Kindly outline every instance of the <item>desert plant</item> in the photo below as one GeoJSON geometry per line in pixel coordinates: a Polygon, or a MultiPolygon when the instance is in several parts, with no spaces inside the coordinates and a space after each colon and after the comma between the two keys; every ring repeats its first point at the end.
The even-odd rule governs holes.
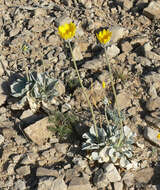
{"type": "Polygon", "coordinates": [[[58,80],[50,77],[48,73],[46,72],[42,73],[38,73],[37,76],[34,76],[31,72],[28,76],[28,79],[25,77],[21,79],[18,79],[10,85],[11,91],[11,95],[15,97],[20,97],[19,105],[22,105],[22,107],[27,103],[29,103],[29,105],[32,111],[35,112],[42,106],[44,102],[50,102],[50,100],[54,97],[59,95],[57,89],[58,84],[58,80]]]}
{"type": "Polygon", "coordinates": [[[73,114],[69,113],[63,113],[59,111],[55,111],[49,116],[49,120],[50,126],[49,124],[48,129],[54,133],[59,139],[61,141],[66,139],[70,137],[71,137],[71,136],[73,132],[73,128],[77,122],[77,118],[73,114]]]}
{"type": "Polygon", "coordinates": [[[133,155],[132,148],[133,150],[134,136],[136,136],[132,132],[130,128],[126,126],[123,127],[123,133],[124,135],[122,139],[121,144],[119,144],[119,140],[121,133],[121,129],[115,126],[109,126],[102,128],[98,128],[99,139],[97,141],[95,132],[93,127],[91,127],[88,133],[84,133],[83,136],[86,140],[87,141],[82,144],[82,149],[85,150],[92,150],[92,152],[89,159],[96,160],[100,163],[105,162],[112,162],[115,164],[128,169],[132,167],[132,163],[131,162],[133,155]]]}

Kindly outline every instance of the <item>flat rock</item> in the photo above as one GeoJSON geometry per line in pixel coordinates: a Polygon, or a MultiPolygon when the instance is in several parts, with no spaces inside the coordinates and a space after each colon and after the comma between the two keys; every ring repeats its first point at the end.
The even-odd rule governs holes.
{"type": "Polygon", "coordinates": [[[143,12],[145,16],[146,16],[151,19],[155,18],[160,19],[160,2],[152,1],[151,1],[149,5],[147,5],[149,6],[145,8],[143,12]]]}
{"type": "Polygon", "coordinates": [[[87,190],[91,190],[92,189],[89,180],[84,177],[73,177],[71,180],[70,184],[69,182],[68,190],[76,190],[80,189],[87,190]]]}
{"type": "Polygon", "coordinates": [[[144,134],[144,136],[145,138],[153,143],[154,143],[159,146],[160,146],[160,139],[159,139],[156,137],[160,134],[159,131],[153,129],[149,127],[145,127],[144,134]]]}
{"type": "Polygon", "coordinates": [[[106,53],[108,57],[109,56],[111,58],[116,57],[120,52],[120,50],[117,46],[113,44],[113,46],[112,44],[109,48],[108,46],[106,53]]]}
{"type": "Polygon", "coordinates": [[[39,180],[39,181],[37,190],[53,190],[53,187],[55,178],[53,177],[46,177],[48,178],[44,177],[39,180]]]}
{"type": "Polygon", "coordinates": [[[54,147],[57,152],[64,154],[66,154],[68,149],[69,144],[65,143],[60,144],[62,143],[56,143],[54,147]]]}
{"type": "Polygon", "coordinates": [[[123,190],[123,183],[121,182],[115,182],[114,185],[114,190],[123,190]]]}
{"type": "Polygon", "coordinates": [[[125,173],[122,179],[124,183],[127,187],[130,187],[134,185],[134,179],[135,181],[134,177],[134,173],[129,171],[125,173]]]}
{"type": "Polygon", "coordinates": [[[51,176],[58,177],[58,175],[59,175],[57,170],[48,169],[43,167],[39,167],[38,169],[37,167],[36,176],[51,176]]]}
{"type": "Polygon", "coordinates": [[[135,177],[134,177],[136,182],[140,183],[143,184],[141,183],[145,184],[149,183],[154,174],[154,169],[152,168],[145,168],[143,169],[142,169],[138,171],[135,173],[135,177]]]}
{"type": "Polygon", "coordinates": [[[110,182],[117,182],[121,180],[121,177],[115,166],[111,163],[107,164],[104,164],[103,167],[104,168],[104,172],[110,182]]]}
{"type": "Polygon", "coordinates": [[[22,166],[16,169],[16,173],[21,176],[24,176],[29,175],[31,171],[30,170],[30,166],[28,165],[24,166],[22,166]]]}
{"type": "Polygon", "coordinates": [[[43,144],[47,139],[52,137],[52,133],[46,128],[50,125],[48,121],[48,117],[46,117],[42,119],[31,125],[24,129],[25,132],[31,140],[35,143],[39,145],[43,144]]]}
{"type": "Polygon", "coordinates": [[[83,58],[80,47],[78,45],[76,46],[75,46],[73,50],[73,54],[75,61],[78,61],[83,59],[83,58]]]}
{"type": "Polygon", "coordinates": [[[54,181],[53,185],[52,190],[67,190],[67,186],[64,181],[62,177],[59,177],[55,180],[54,181]]]}
{"type": "Polygon", "coordinates": [[[152,84],[156,89],[160,88],[160,84],[159,86],[160,82],[160,73],[154,72],[150,72],[148,75],[144,76],[144,78],[145,82],[149,84],[149,85],[152,84]]]}
{"type": "Polygon", "coordinates": [[[102,68],[103,64],[104,65],[102,61],[98,59],[92,59],[94,60],[86,61],[82,66],[83,68],[91,70],[96,71],[101,68],[102,68]]]}
{"type": "Polygon", "coordinates": [[[152,98],[147,101],[146,104],[146,109],[149,111],[153,111],[159,108],[160,108],[160,97],[159,97],[152,99],[152,98]]]}
{"type": "Polygon", "coordinates": [[[114,43],[115,43],[119,40],[123,38],[124,36],[128,34],[128,30],[123,27],[119,26],[115,26],[109,29],[112,33],[111,41],[109,42],[114,43]]]}
{"type": "Polygon", "coordinates": [[[122,110],[131,106],[131,98],[129,94],[130,93],[124,92],[120,92],[117,96],[117,102],[120,110],[122,110]]]}
{"type": "Polygon", "coordinates": [[[19,179],[14,183],[14,187],[13,190],[26,190],[26,184],[24,180],[19,179]]]}

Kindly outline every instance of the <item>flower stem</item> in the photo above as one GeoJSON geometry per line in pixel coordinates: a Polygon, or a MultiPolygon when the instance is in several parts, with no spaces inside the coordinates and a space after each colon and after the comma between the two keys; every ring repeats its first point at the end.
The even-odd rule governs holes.
{"type": "Polygon", "coordinates": [[[98,141],[98,132],[96,123],[95,116],[93,110],[93,108],[87,94],[85,90],[85,88],[83,84],[82,80],[80,76],[79,71],[77,67],[77,66],[73,53],[70,41],[68,41],[69,46],[70,50],[72,56],[75,69],[77,73],[80,84],[82,88],[83,93],[86,99],[90,109],[91,113],[94,126],[94,128],[96,135],[98,141]]]}
{"type": "Polygon", "coordinates": [[[123,139],[123,124],[120,114],[119,106],[118,105],[116,91],[114,86],[113,77],[111,65],[109,61],[108,60],[106,47],[103,49],[105,49],[105,53],[106,61],[108,65],[110,77],[111,83],[112,88],[114,96],[117,109],[119,120],[120,118],[120,122],[121,132],[120,137],[117,145],[119,148],[119,146],[121,143],[123,139]]]}

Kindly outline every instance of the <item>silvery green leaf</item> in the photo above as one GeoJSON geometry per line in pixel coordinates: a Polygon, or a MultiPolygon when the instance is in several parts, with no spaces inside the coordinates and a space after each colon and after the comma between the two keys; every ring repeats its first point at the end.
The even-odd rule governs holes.
{"type": "Polygon", "coordinates": [[[22,79],[17,79],[17,81],[12,84],[11,84],[10,88],[11,90],[12,96],[16,97],[20,97],[24,95],[27,91],[29,91],[31,83],[26,81],[26,79],[24,78],[22,79]]]}
{"type": "Polygon", "coordinates": [[[124,168],[126,168],[126,165],[130,163],[129,162],[126,158],[127,157],[122,156],[120,159],[120,166],[124,168]]]}
{"type": "MultiPolygon", "coordinates": [[[[104,140],[106,135],[107,135],[104,129],[102,128],[97,127],[98,136],[102,138],[102,142],[103,140],[103,138],[104,140]]],[[[95,138],[97,135],[94,127],[93,125],[90,129],[90,134],[94,136],[95,138]]]]}
{"type": "Polygon", "coordinates": [[[131,158],[133,155],[131,151],[127,151],[123,152],[124,154],[125,155],[129,158],[131,158]]]}
{"type": "Polygon", "coordinates": [[[99,161],[98,159],[99,163],[108,162],[110,159],[108,155],[108,148],[106,145],[99,153],[99,161]]]}
{"type": "Polygon", "coordinates": [[[94,150],[99,149],[99,146],[97,144],[83,143],[82,146],[82,150],[94,150]]]}
{"type": "Polygon", "coordinates": [[[108,153],[110,157],[113,157],[115,154],[116,150],[113,148],[111,148],[108,153]]]}
{"type": "Polygon", "coordinates": [[[99,160],[99,157],[98,152],[92,152],[91,156],[93,160],[99,160]]]}
{"type": "Polygon", "coordinates": [[[87,139],[91,138],[90,137],[89,133],[84,133],[82,136],[82,138],[87,139]]]}

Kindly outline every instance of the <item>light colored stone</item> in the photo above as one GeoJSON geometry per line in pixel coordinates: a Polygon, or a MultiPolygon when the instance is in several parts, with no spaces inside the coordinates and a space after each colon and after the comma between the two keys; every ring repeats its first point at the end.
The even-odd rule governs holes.
{"type": "Polygon", "coordinates": [[[159,86],[160,82],[160,73],[154,72],[150,72],[148,75],[144,76],[144,79],[147,84],[148,82],[148,85],[153,85],[157,90],[159,88],[160,90],[160,84],[159,86]]]}
{"type": "Polygon", "coordinates": [[[58,26],[63,25],[66,23],[68,23],[68,25],[71,21],[72,23],[72,19],[69,17],[65,15],[64,15],[60,17],[56,20],[58,26]]]}
{"type": "Polygon", "coordinates": [[[80,189],[87,190],[91,190],[91,186],[89,181],[87,181],[89,180],[83,177],[76,177],[74,176],[71,180],[70,184],[69,182],[68,190],[76,190],[80,189]]]}
{"type": "Polygon", "coordinates": [[[45,176],[43,179],[42,177],[39,181],[37,190],[55,190],[57,189],[53,189],[54,183],[55,178],[53,177],[48,177],[46,178],[45,176]]]}
{"type": "Polygon", "coordinates": [[[59,143],[56,143],[54,147],[56,151],[60,153],[65,154],[67,153],[68,147],[69,145],[66,143],[61,143],[63,144],[59,143]]]}
{"type": "Polygon", "coordinates": [[[24,130],[25,132],[31,140],[35,143],[40,145],[44,143],[47,139],[52,137],[52,133],[46,128],[50,125],[48,121],[48,117],[46,117],[29,126],[24,130]]]}
{"type": "Polygon", "coordinates": [[[154,143],[159,146],[160,146],[160,139],[156,137],[160,134],[160,132],[149,127],[145,127],[144,134],[144,136],[145,138],[153,143],[154,143]]]}
{"type": "Polygon", "coordinates": [[[132,48],[131,44],[127,41],[125,41],[125,42],[121,44],[122,51],[125,52],[129,52],[133,49],[132,48]]]}
{"type": "Polygon", "coordinates": [[[24,166],[22,166],[16,169],[16,173],[21,176],[24,176],[29,175],[31,171],[30,170],[30,166],[28,165],[24,166]]]}
{"type": "Polygon", "coordinates": [[[129,94],[130,93],[124,92],[120,92],[117,96],[117,102],[120,110],[122,110],[131,106],[131,98],[129,94]]]}
{"type": "Polygon", "coordinates": [[[58,90],[58,95],[60,96],[64,94],[65,92],[65,88],[64,83],[60,80],[58,80],[58,84],[56,88],[57,92],[58,90]]]}
{"type": "Polygon", "coordinates": [[[114,185],[114,190],[123,190],[123,183],[121,182],[115,182],[114,185]]]}
{"type": "Polygon", "coordinates": [[[73,55],[76,61],[82,60],[83,58],[81,51],[79,46],[78,45],[74,47],[73,51],[73,55]]]}
{"type": "Polygon", "coordinates": [[[124,8],[124,9],[128,10],[132,8],[133,4],[133,1],[129,0],[124,0],[123,4],[124,8]]]}
{"type": "Polygon", "coordinates": [[[114,44],[112,45],[111,46],[107,48],[106,52],[107,56],[111,57],[109,58],[114,58],[115,57],[120,53],[120,49],[115,45],[114,44]]]}
{"type": "Polygon", "coordinates": [[[35,11],[35,16],[37,17],[41,16],[45,16],[47,14],[47,10],[43,8],[36,8],[35,11]]]}
{"type": "Polygon", "coordinates": [[[79,2],[83,4],[86,8],[90,9],[92,6],[92,0],[79,0],[79,2]]]}
{"type": "Polygon", "coordinates": [[[34,164],[38,157],[39,157],[38,153],[32,152],[28,152],[21,161],[21,164],[25,164],[26,165],[30,164],[34,164]]]}
{"type": "Polygon", "coordinates": [[[128,173],[124,173],[126,174],[124,175],[122,180],[123,180],[125,185],[128,187],[130,187],[134,185],[134,173],[132,172],[126,172],[128,173]]]}
{"type": "Polygon", "coordinates": [[[103,167],[104,168],[104,172],[110,182],[117,182],[121,180],[121,177],[115,166],[111,163],[107,164],[104,164],[103,167]]]}
{"type": "Polygon", "coordinates": [[[25,181],[24,181],[20,179],[18,179],[14,184],[14,189],[12,190],[26,190],[26,185],[25,181]]]}
{"type": "Polygon", "coordinates": [[[153,60],[160,61],[160,55],[159,55],[152,51],[145,51],[145,56],[150,59],[153,60]]]}
{"type": "Polygon", "coordinates": [[[146,106],[147,110],[149,111],[153,111],[159,108],[160,108],[160,97],[159,97],[152,99],[152,98],[147,101],[146,106]]]}
{"type": "Polygon", "coordinates": [[[92,59],[94,60],[86,61],[82,66],[83,68],[91,70],[96,71],[101,68],[102,68],[103,64],[104,65],[102,61],[98,59],[92,59]]]}
{"type": "Polygon", "coordinates": [[[4,136],[2,135],[0,135],[0,146],[4,141],[4,136]]]}
{"type": "Polygon", "coordinates": [[[64,181],[62,177],[60,177],[55,180],[54,181],[53,185],[52,190],[67,190],[67,186],[64,181]]]}
{"type": "Polygon", "coordinates": [[[143,183],[144,184],[148,184],[153,176],[154,174],[154,169],[152,168],[145,168],[143,169],[142,169],[136,172],[135,175],[135,181],[141,184],[143,183]]]}
{"type": "Polygon", "coordinates": [[[151,19],[155,18],[160,19],[160,2],[152,1],[151,1],[148,6],[148,7],[145,8],[143,12],[145,16],[146,16],[151,19]]]}
{"type": "Polygon", "coordinates": [[[112,33],[112,35],[110,43],[115,43],[119,40],[121,39],[125,36],[127,36],[129,32],[128,31],[128,30],[120,26],[115,26],[113,27],[112,27],[109,29],[112,33]]]}
{"type": "Polygon", "coordinates": [[[38,167],[36,172],[36,176],[51,176],[58,177],[58,175],[59,175],[57,170],[48,169],[43,167],[38,167]]]}

